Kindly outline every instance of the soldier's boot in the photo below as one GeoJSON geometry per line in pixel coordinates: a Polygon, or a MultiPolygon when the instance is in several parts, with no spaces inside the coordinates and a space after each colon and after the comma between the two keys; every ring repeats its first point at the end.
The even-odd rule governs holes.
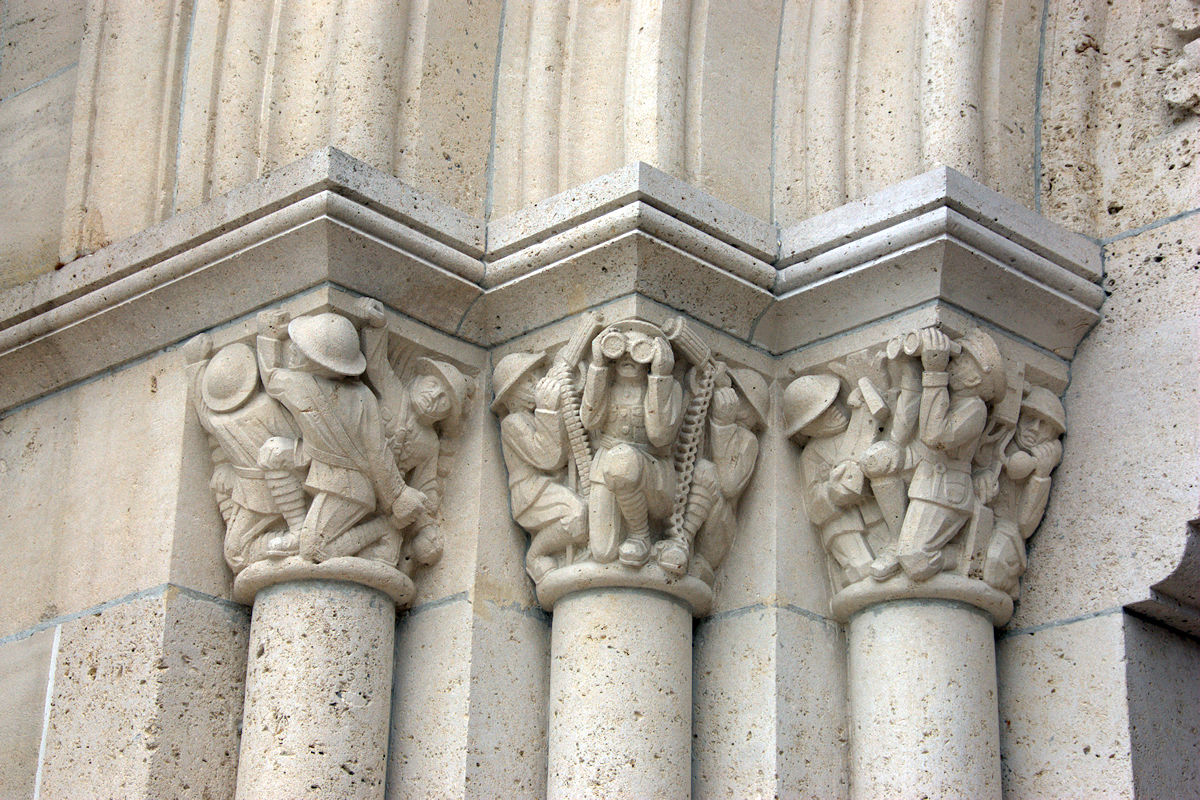
{"type": "Polygon", "coordinates": [[[618,549],[619,561],[627,566],[641,567],[648,561],[651,551],[647,503],[644,493],[639,488],[628,488],[615,491],[621,514],[627,524],[627,536],[618,549]]]}
{"type": "Polygon", "coordinates": [[[266,545],[266,553],[270,556],[279,557],[297,554],[299,547],[298,532],[303,526],[306,515],[307,497],[300,482],[290,470],[269,469],[263,473],[274,503],[288,525],[289,530],[281,532],[271,538],[266,545]]]}
{"type": "Polygon", "coordinates": [[[436,563],[441,557],[443,553],[443,540],[439,528],[436,523],[430,522],[419,529],[410,542],[410,547],[413,558],[419,563],[426,566],[436,563]]]}
{"type": "Polygon", "coordinates": [[[657,562],[668,574],[678,577],[688,572],[692,554],[692,546],[696,535],[710,514],[716,498],[707,486],[697,483],[692,488],[684,513],[682,531],[671,531],[667,540],[661,544],[656,555],[657,562]]]}

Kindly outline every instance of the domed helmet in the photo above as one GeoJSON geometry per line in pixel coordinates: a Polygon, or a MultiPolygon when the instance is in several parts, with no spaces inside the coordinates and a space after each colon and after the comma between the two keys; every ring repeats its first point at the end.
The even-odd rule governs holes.
{"type": "Polygon", "coordinates": [[[299,317],[291,321],[288,326],[289,337],[304,356],[321,366],[343,376],[351,377],[361,375],[366,367],[366,360],[360,349],[358,332],[350,320],[337,314],[327,312],[319,314],[299,317]]]}
{"type": "Polygon", "coordinates": [[[495,397],[491,405],[491,411],[498,413],[500,408],[506,405],[508,394],[522,378],[543,362],[545,358],[545,353],[531,353],[519,352],[506,355],[498,362],[493,371],[493,386],[495,397]]]}
{"type": "Polygon", "coordinates": [[[979,396],[985,400],[1001,399],[1007,390],[1007,378],[1003,358],[993,338],[980,328],[974,328],[958,340],[964,351],[972,356],[980,368],[982,380],[979,389],[979,396]]]}
{"type": "Polygon", "coordinates": [[[258,374],[255,356],[250,347],[242,343],[234,343],[222,348],[209,362],[204,371],[201,389],[202,399],[208,407],[217,412],[229,412],[243,405],[252,395],[257,384],[258,374]]]}
{"type": "Polygon", "coordinates": [[[757,428],[765,427],[769,406],[769,394],[767,382],[763,376],[755,370],[747,368],[730,368],[728,372],[733,385],[744,398],[751,409],[753,420],[752,427],[757,428]]]}
{"type": "Polygon", "coordinates": [[[1065,410],[1059,398],[1046,388],[1034,386],[1026,394],[1021,403],[1021,411],[1022,415],[1029,412],[1050,423],[1055,428],[1055,436],[1061,436],[1066,430],[1065,410]]]}
{"type": "Polygon", "coordinates": [[[785,435],[790,438],[800,432],[834,403],[840,389],[840,379],[832,375],[809,375],[795,379],[785,390],[783,398],[783,406],[785,417],[785,435]]]}

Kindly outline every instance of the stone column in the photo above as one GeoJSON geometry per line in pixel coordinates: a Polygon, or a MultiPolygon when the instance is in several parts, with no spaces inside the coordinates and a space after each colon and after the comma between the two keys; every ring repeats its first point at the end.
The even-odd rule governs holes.
{"type": "Polygon", "coordinates": [[[548,797],[555,798],[651,797],[690,797],[692,720],[692,619],[711,609],[714,570],[726,555],[737,527],[736,507],[754,469],[767,400],[765,379],[756,373],[723,364],[680,317],[659,326],[634,317],[609,324],[589,315],[566,344],[554,351],[508,353],[496,364],[493,379],[514,519],[532,535],[526,565],[542,607],[553,612],[550,681],[548,797]]]}
{"type": "MultiPolygon", "coordinates": [[[[383,798],[393,671],[393,642],[397,596],[352,580],[354,565],[323,569],[296,563],[293,570],[313,577],[289,580],[260,589],[255,597],[249,644],[247,679],[236,797],[246,799],[272,797],[383,798]]],[[[411,583],[397,582],[395,588],[411,596],[411,583]]]]}
{"type": "Polygon", "coordinates": [[[623,587],[577,591],[561,599],[554,607],[551,647],[548,798],[616,797],[686,798],[690,796],[692,693],[692,609],[681,599],[656,590],[623,587]]]}
{"type": "Polygon", "coordinates": [[[993,336],[976,327],[954,333],[931,325],[846,356],[789,383],[783,399],[788,435],[803,446],[800,462],[806,511],[828,553],[833,617],[849,625],[850,792],[853,798],[1001,798],[1001,781],[994,627],[1009,621],[1025,563],[1025,542],[1040,521],[1049,493],[1051,472],[1060,459],[1065,416],[1055,393],[1030,382],[1024,362],[1003,353],[993,336]]]}
{"type": "Polygon", "coordinates": [[[994,636],[990,617],[970,605],[952,601],[910,600],[875,604],[853,615],[848,624],[851,788],[854,798],[954,797],[999,798],[1001,793],[994,636]]]}
{"type": "Polygon", "coordinates": [[[253,605],[243,725],[236,794],[237,798],[283,797],[381,799],[385,793],[396,607],[406,608],[414,596],[413,571],[440,560],[443,545],[439,525],[442,468],[449,466],[441,436],[458,430],[471,383],[454,365],[411,353],[399,360],[409,368],[399,373],[390,353],[413,346],[393,341],[381,303],[362,298],[351,317],[327,311],[295,317],[277,309],[261,312],[254,344],[233,341],[214,353],[211,337],[202,334],[184,347],[195,412],[211,440],[214,468],[211,484],[226,527],[224,554],[234,574],[233,599],[253,605]]]}

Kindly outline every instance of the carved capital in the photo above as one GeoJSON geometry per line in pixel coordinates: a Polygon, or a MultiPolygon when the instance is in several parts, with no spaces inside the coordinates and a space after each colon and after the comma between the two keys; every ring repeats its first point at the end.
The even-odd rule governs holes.
{"type": "Polygon", "coordinates": [[[391,335],[382,303],[364,298],[350,315],[326,311],[293,317],[279,308],[260,312],[253,341],[234,341],[215,351],[207,333],[192,340],[184,348],[195,411],[210,440],[214,470],[210,484],[226,526],[224,553],[235,575],[234,598],[249,604],[258,590],[280,582],[310,578],[358,582],[383,591],[402,606],[412,600],[414,570],[436,563],[443,553],[439,523],[443,482],[473,382],[453,364],[421,353],[418,347],[391,335]]]}
{"type": "Polygon", "coordinates": [[[1009,619],[1026,563],[1025,542],[1040,523],[1049,495],[1052,471],[1061,460],[1065,413],[1056,394],[1027,380],[1025,364],[1003,356],[994,338],[978,327],[953,338],[934,325],[904,334],[830,363],[820,372],[795,378],[782,396],[787,435],[800,445],[800,468],[806,512],[827,553],[834,615],[842,620],[870,604],[898,598],[957,599],[988,611],[999,626],[1009,619]]]}
{"type": "Polygon", "coordinates": [[[726,555],[737,529],[737,504],[754,470],[767,400],[767,383],[759,373],[722,362],[681,317],[660,326],[631,317],[606,324],[598,315],[587,315],[566,344],[556,351],[510,353],[497,363],[493,376],[495,399],[491,407],[501,419],[501,435],[515,521],[532,536],[526,564],[542,605],[549,609],[561,596],[583,588],[620,586],[657,589],[682,599],[698,616],[711,607],[714,572],[726,555]]]}

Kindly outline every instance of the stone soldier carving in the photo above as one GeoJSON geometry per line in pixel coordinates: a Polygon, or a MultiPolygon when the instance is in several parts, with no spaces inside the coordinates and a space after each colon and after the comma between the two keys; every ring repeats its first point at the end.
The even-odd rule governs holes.
{"type": "Polygon", "coordinates": [[[1065,413],[1060,400],[1049,390],[1036,386],[1028,389],[1022,401],[1014,438],[1003,451],[1003,469],[999,481],[999,492],[993,504],[996,522],[983,567],[983,579],[995,588],[1008,592],[1015,598],[1019,591],[1019,580],[1026,567],[1025,541],[1030,537],[1040,522],[1049,498],[1051,483],[1050,475],[1061,459],[1062,449],[1059,438],[1065,431],[1065,413]]]}
{"type": "Polygon", "coordinates": [[[596,449],[590,472],[589,539],[593,558],[603,563],[619,558],[623,565],[641,567],[651,555],[650,520],[662,520],[671,512],[676,490],[676,473],[670,450],[682,420],[682,388],[673,375],[674,357],[670,343],[660,328],[640,320],[627,320],[609,325],[593,341],[579,415],[596,449]]]}
{"type": "Polygon", "coordinates": [[[358,377],[366,370],[366,360],[359,348],[359,334],[348,318],[332,313],[303,316],[289,321],[286,312],[268,311],[259,314],[258,358],[266,391],[291,411],[301,435],[300,442],[280,437],[267,441],[259,460],[264,466],[278,468],[290,462],[309,464],[304,486],[313,497],[296,536],[300,557],[317,562],[336,556],[356,555],[377,558],[395,566],[400,554],[400,532],[422,512],[430,513],[428,497],[407,485],[386,442],[377,398],[358,377]],[[370,518],[377,508],[383,516],[370,518]]]}
{"type": "MultiPolygon", "coordinates": [[[[279,403],[263,392],[259,385],[258,368],[253,350],[245,344],[237,343],[225,346],[212,357],[212,339],[206,333],[192,339],[185,347],[184,352],[195,407],[200,421],[213,443],[214,474],[211,483],[227,528],[223,549],[229,566],[236,574],[252,562],[279,552],[288,545],[281,539],[289,527],[275,498],[266,472],[258,464],[259,450],[272,437],[296,437],[298,433],[290,417],[279,403]]],[[[298,478],[289,471],[283,479],[291,484],[280,495],[288,494],[302,505],[303,497],[298,478]]]]}
{"type": "Polygon", "coordinates": [[[380,413],[394,458],[409,487],[425,495],[428,502],[418,508],[411,527],[415,532],[408,543],[413,556],[421,564],[433,564],[440,558],[443,542],[436,518],[442,495],[442,467],[448,450],[439,433],[452,437],[456,435],[470,387],[466,377],[451,364],[424,357],[417,359],[415,375],[407,382],[399,376],[389,360],[387,335],[383,306],[379,301],[367,298],[360,302],[360,310],[367,321],[361,336],[366,365],[366,378],[379,395],[380,413]]]}
{"type": "Polygon", "coordinates": [[[988,419],[988,404],[1006,390],[1003,359],[993,339],[978,328],[953,343],[946,334],[932,327],[920,331],[920,356],[923,368],[922,391],[914,452],[915,469],[909,488],[909,501],[899,537],[897,559],[907,575],[915,581],[926,581],[946,567],[942,549],[963,529],[977,503],[972,478],[972,462],[988,419]]]}
{"type": "Polygon", "coordinates": [[[685,527],[695,530],[695,557],[702,559],[700,569],[709,573],[706,577],[711,581],[711,574],[725,559],[736,531],[737,505],[753,474],[759,451],[757,432],[764,427],[768,398],[766,382],[754,370],[725,368],[713,394],[708,433],[708,457],[697,459],[692,489],[685,514],[685,527]]]}
{"type": "Polygon", "coordinates": [[[571,548],[587,545],[587,507],[582,497],[567,486],[568,461],[571,454],[570,444],[560,413],[564,380],[556,375],[539,375],[539,368],[546,360],[545,354],[513,353],[501,359],[492,374],[496,396],[491,409],[501,417],[501,441],[508,474],[511,509],[515,521],[531,534],[531,540],[526,559],[526,569],[533,581],[539,583],[550,569],[560,566],[559,558],[571,548]]]}
{"type": "Polygon", "coordinates": [[[789,384],[782,399],[787,424],[785,435],[803,444],[800,466],[806,512],[811,523],[818,528],[824,548],[839,566],[845,583],[854,583],[867,577],[871,570],[873,555],[866,538],[866,527],[860,507],[867,497],[868,489],[861,467],[848,457],[844,435],[851,419],[839,397],[842,382],[834,375],[801,376],[789,384]]]}

